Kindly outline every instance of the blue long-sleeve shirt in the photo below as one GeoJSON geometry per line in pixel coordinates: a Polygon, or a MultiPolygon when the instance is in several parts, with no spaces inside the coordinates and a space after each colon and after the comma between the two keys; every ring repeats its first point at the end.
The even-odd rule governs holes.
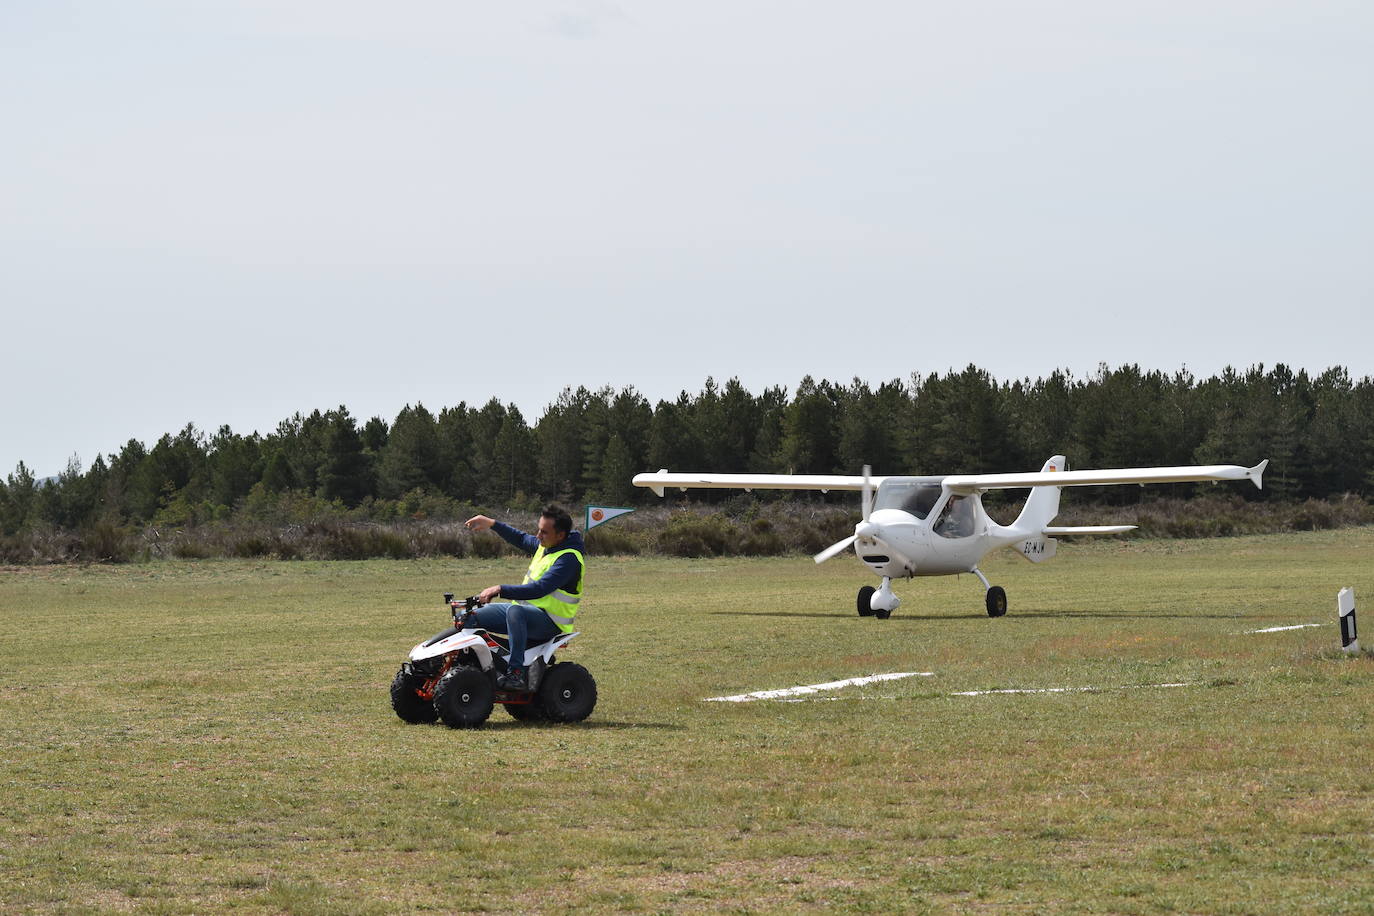
{"type": "MultiPolygon", "coordinates": [[[[506,584],[500,585],[500,598],[513,600],[528,600],[543,597],[558,589],[573,591],[582,572],[582,566],[574,556],[566,555],[557,558],[547,572],[540,578],[532,583],[518,585],[506,584]]],[[[532,556],[539,547],[538,538],[502,522],[495,521],[492,528],[502,539],[532,556]]],[[[585,556],[582,534],[575,530],[569,532],[563,541],[552,552],[573,548],[585,556]]]]}

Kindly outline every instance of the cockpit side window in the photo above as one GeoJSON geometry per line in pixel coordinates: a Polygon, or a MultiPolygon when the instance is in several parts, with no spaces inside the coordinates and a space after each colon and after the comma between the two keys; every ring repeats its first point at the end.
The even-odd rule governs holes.
{"type": "Polygon", "coordinates": [[[976,522],[973,498],[952,495],[941,512],[933,527],[936,533],[947,538],[961,538],[973,535],[976,522]]]}
{"type": "Polygon", "coordinates": [[[940,496],[942,491],[941,485],[908,480],[886,480],[878,487],[874,501],[874,509],[897,509],[911,514],[920,519],[925,519],[940,496]]]}

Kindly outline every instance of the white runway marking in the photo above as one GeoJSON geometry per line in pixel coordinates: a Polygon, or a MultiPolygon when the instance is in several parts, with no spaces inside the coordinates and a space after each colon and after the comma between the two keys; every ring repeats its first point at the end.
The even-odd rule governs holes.
{"type": "Polygon", "coordinates": [[[1024,689],[995,689],[991,690],[954,692],[949,696],[982,696],[1000,694],[1043,694],[1116,690],[1163,688],[1171,688],[1196,686],[1198,682],[1178,682],[1172,683],[1132,685],[1067,687],[1024,689]]]}
{"type": "Polygon", "coordinates": [[[1253,634],[1268,633],[1295,630],[1305,628],[1320,627],[1324,624],[1314,623],[1305,624],[1286,626],[1282,626],[1246,631],[1247,634],[1253,634]]]}
{"type": "MultiPolygon", "coordinates": [[[[896,700],[901,698],[888,695],[881,696],[821,697],[813,696],[797,697],[797,693],[813,693],[820,689],[860,682],[867,682],[913,676],[933,676],[929,671],[918,674],[885,675],[807,687],[789,688],[785,690],[763,691],[730,697],[709,697],[709,701],[745,702],[757,699],[774,699],[784,702],[798,703],[805,702],[837,702],[847,700],[896,700]]],[[[1037,694],[1051,694],[1081,692],[1103,692],[1107,691],[1200,686],[1201,682],[1174,682],[1153,684],[1035,688],[1012,688],[953,692],[945,695],[952,697],[971,697],[995,695],[1037,694]]]]}
{"type": "Polygon", "coordinates": [[[927,677],[933,676],[933,672],[905,672],[881,674],[811,685],[805,685],[779,689],[757,691],[739,695],[706,698],[707,702],[748,702],[764,699],[777,699],[852,686],[857,686],[871,683],[909,678],[914,676],[927,677]]]}

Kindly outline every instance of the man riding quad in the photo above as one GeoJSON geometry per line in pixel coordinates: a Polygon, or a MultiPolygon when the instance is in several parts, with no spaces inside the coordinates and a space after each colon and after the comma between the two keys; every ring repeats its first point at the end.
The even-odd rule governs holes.
{"type": "Polygon", "coordinates": [[[528,644],[541,643],[572,630],[583,592],[585,560],[582,534],[572,530],[572,520],[567,511],[555,504],[542,509],[536,533],[532,535],[483,515],[475,516],[464,523],[472,531],[492,530],[510,544],[533,555],[523,582],[518,585],[492,585],[478,595],[484,606],[476,611],[476,625],[492,632],[507,634],[512,665],[497,680],[497,686],[503,690],[522,691],[530,688],[527,668],[515,665],[515,660],[523,660],[528,644]],[[497,597],[505,601],[493,603],[497,597]]]}

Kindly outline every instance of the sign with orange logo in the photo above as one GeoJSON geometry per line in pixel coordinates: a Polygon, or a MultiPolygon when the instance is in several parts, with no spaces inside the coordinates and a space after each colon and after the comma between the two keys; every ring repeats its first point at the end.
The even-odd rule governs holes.
{"type": "Polygon", "coordinates": [[[588,505],[586,509],[586,522],[583,530],[588,530],[619,516],[635,511],[633,508],[623,507],[605,507],[588,505]]]}

